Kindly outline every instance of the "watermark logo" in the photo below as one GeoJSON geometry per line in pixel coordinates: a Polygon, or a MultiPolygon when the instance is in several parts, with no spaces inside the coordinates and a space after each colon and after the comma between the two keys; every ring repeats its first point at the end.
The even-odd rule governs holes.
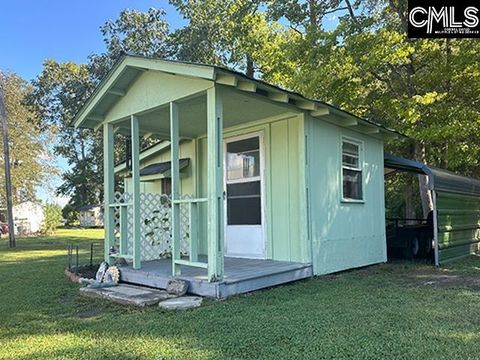
{"type": "Polygon", "coordinates": [[[409,0],[408,7],[408,36],[411,38],[480,38],[480,0],[475,0],[409,0]]]}

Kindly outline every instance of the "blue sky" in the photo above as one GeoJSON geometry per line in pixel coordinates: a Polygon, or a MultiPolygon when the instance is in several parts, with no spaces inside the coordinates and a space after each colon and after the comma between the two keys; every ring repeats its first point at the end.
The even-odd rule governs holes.
{"type": "MultiPolygon", "coordinates": [[[[2,2],[0,9],[0,69],[14,72],[28,80],[34,79],[42,70],[42,64],[45,59],[53,58],[58,61],[73,61],[79,63],[86,62],[88,55],[104,51],[104,46],[99,29],[107,20],[112,20],[117,18],[121,10],[128,8],[144,11],[151,7],[163,8],[166,12],[166,18],[172,30],[184,25],[185,21],[166,0],[11,0],[2,2]]],[[[44,187],[38,190],[39,197],[45,201],[58,201],[63,205],[67,199],[57,199],[52,191],[47,191],[44,187]]],[[[63,169],[69,168],[64,158],[57,158],[58,166],[63,169]]],[[[50,185],[56,186],[60,185],[60,179],[56,178],[50,185]]],[[[328,19],[327,23],[335,23],[335,19],[328,19]]]]}
{"type": "MultiPolygon", "coordinates": [[[[52,58],[58,61],[73,61],[79,63],[85,62],[88,55],[104,51],[104,47],[99,27],[108,20],[116,19],[121,10],[127,8],[140,10],[144,11],[151,7],[161,7],[167,12],[166,18],[172,29],[180,27],[185,23],[182,17],[178,15],[173,7],[169,5],[167,0],[27,0],[2,1],[0,15],[0,69],[14,72],[28,80],[34,79],[42,70],[42,64],[45,59],[52,58]]],[[[63,205],[67,199],[63,198],[56,198],[55,194],[43,187],[38,190],[38,196],[45,201],[55,201],[63,205]]],[[[64,170],[68,167],[65,159],[57,158],[58,166],[64,170]]],[[[60,179],[55,179],[51,184],[57,187],[60,183],[60,179]]]]}
{"type": "Polygon", "coordinates": [[[180,27],[185,22],[169,4],[167,0],[27,0],[2,1],[0,16],[0,69],[14,71],[26,79],[32,79],[41,72],[44,59],[52,58],[61,61],[85,62],[89,54],[103,51],[104,49],[99,27],[108,20],[117,18],[121,10],[127,8],[140,10],[144,11],[151,7],[159,7],[165,9],[167,13],[167,20],[173,29],[180,27]]]}

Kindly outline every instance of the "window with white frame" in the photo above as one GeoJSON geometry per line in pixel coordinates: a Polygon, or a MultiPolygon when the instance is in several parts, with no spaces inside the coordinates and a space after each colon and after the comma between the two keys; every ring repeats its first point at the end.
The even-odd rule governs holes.
{"type": "Polygon", "coordinates": [[[361,151],[361,144],[352,140],[342,139],[342,169],[343,199],[346,200],[363,200],[362,181],[361,151]]]}

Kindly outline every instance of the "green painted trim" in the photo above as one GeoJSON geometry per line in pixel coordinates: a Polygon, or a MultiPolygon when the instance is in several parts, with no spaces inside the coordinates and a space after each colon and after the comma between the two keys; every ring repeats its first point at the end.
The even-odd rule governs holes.
{"type": "Polygon", "coordinates": [[[74,125],[76,128],[81,127],[83,122],[86,120],[86,116],[89,112],[101,98],[105,95],[108,90],[117,79],[124,69],[124,64],[126,61],[126,57],[123,57],[117,62],[102,80],[93,93],[87,100],[80,110],[78,111],[73,120],[74,125]]]}
{"type": "Polygon", "coordinates": [[[109,258],[110,249],[114,244],[114,208],[109,205],[114,204],[114,174],[113,169],[114,165],[113,128],[112,124],[105,124],[103,128],[104,156],[104,227],[105,231],[104,252],[104,258],[107,263],[110,263],[110,256],[109,258]]]}
{"type": "Polygon", "coordinates": [[[312,137],[312,118],[307,116],[308,117],[304,117],[305,153],[305,171],[306,205],[307,227],[307,237],[308,241],[307,246],[307,257],[312,265],[314,262],[313,238],[312,234],[313,230],[312,227],[313,227],[312,198],[311,199],[312,188],[314,185],[311,181],[311,173],[310,162],[312,161],[311,146],[310,142],[312,137]]]}
{"type": "Polygon", "coordinates": [[[133,269],[141,269],[141,236],[140,191],[140,168],[139,149],[140,145],[139,126],[138,118],[134,116],[131,116],[131,133],[132,155],[132,187],[133,219],[133,269]]]}
{"type": "Polygon", "coordinates": [[[172,203],[172,276],[179,276],[181,269],[177,262],[177,261],[181,260],[180,245],[180,205],[177,201],[181,199],[180,192],[180,179],[179,172],[180,168],[179,163],[179,126],[178,107],[176,103],[170,101],[170,120],[171,154],[171,169],[172,203]]]}
{"type": "Polygon", "coordinates": [[[198,241],[199,237],[198,230],[198,202],[189,202],[189,220],[190,230],[189,235],[190,233],[189,250],[189,258],[191,262],[198,262],[198,241]]]}
{"type": "Polygon", "coordinates": [[[306,133],[305,116],[303,113],[299,119],[298,138],[298,147],[299,151],[298,155],[299,167],[299,182],[298,186],[299,194],[299,210],[300,208],[299,225],[300,232],[299,235],[299,241],[301,241],[301,256],[303,259],[308,258],[310,263],[312,262],[309,244],[310,240],[308,228],[309,225],[308,220],[308,203],[307,199],[308,195],[307,190],[308,183],[307,176],[307,145],[305,135],[306,133]]]}
{"type": "Polygon", "coordinates": [[[126,206],[122,206],[119,208],[120,214],[120,236],[119,253],[122,254],[127,254],[128,252],[128,224],[127,213],[128,209],[126,206]]]}
{"type": "MultiPolygon", "coordinates": [[[[216,81],[220,84],[240,90],[245,91],[245,83],[251,83],[250,91],[260,89],[271,95],[281,94],[282,101],[288,100],[287,104],[313,116],[333,123],[338,126],[343,125],[335,120],[335,116],[352,119],[360,122],[368,128],[375,128],[375,137],[381,136],[406,138],[405,136],[374,121],[362,118],[351,113],[319,100],[306,98],[302,95],[245,75],[229,69],[211,65],[164,60],[139,56],[132,56],[128,55],[120,59],[114,66],[74,118],[75,127],[80,127],[87,120],[89,114],[106,93],[112,92],[112,86],[117,79],[128,66],[142,71],[149,70],[160,71],[166,73],[216,81]],[[330,113],[336,115],[330,118],[330,113]],[[293,100],[291,105],[289,99],[293,100]]],[[[90,119],[95,123],[100,124],[101,120],[90,119]]],[[[263,96],[256,93],[251,92],[257,96],[263,96]]]]}
{"type": "Polygon", "coordinates": [[[90,112],[95,106],[109,91],[127,67],[135,68],[142,71],[151,70],[161,71],[167,73],[201,78],[209,80],[214,80],[216,75],[214,67],[209,65],[175,62],[165,60],[126,55],[119,59],[98,86],[93,93],[75,116],[73,122],[75,127],[81,127],[87,119],[90,112]]]}
{"type": "Polygon", "coordinates": [[[207,90],[207,162],[208,204],[207,208],[208,216],[208,281],[219,281],[223,279],[224,265],[223,261],[224,251],[224,219],[223,160],[223,103],[220,91],[215,86],[207,90]]]}

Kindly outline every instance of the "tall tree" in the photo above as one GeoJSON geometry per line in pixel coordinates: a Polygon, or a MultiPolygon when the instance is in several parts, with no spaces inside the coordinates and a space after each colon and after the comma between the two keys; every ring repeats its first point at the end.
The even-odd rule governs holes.
{"type": "MultiPolygon", "coordinates": [[[[308,1],[287,1],[274,1],[269,10],[278,18],[282,16],[289,21],[289,26],[301,28],[301,34],[290,45],[290,60],[294,62],[298,70],[286,78],[284,85],[312,97],[324,99],[352,111],[357,114],[395,128],[409,136],[414,140],[401,144],[389,144],[388,148],[435,166],[442,166],[469,175],[479,175],[480,167],[479,157],[480,145],[478,139],[473,139],[471,135],[478,132],[480,123],[479,110],[480,93],[478,92],[480,71],[479,43],[469,40],[408,39],[407,34],[407,3],[399,0],[340,2],[308,1]],[[338,15],[338,25],[327,30],[322,21],[324,15],[334,12],[338,15]],[[316,5],[315,19],[312,19],[312,4],[316,5]],[[317,6],[327,4],[327,8],[317,6]]],[[[419,183],[424,213],[431,208],[424,176],[419,183]]],[[[407,183],[406,190],[411,191],[412,185],[407,183]]],[[[278,73],[284,72],[280,66],[278,73]]]]}
{"type": "Polygon", "coordinates": [[[209,0],[203,1],[181,0],[170,0],[182,16],[188,20],[188,25],[174,32],[170,38],[172,56],[179,59],[197,62],[228,66],[244,72],[249,76],[261,75],[270,71],[272,64],[278,61],[282,54],[282,45],[288,41],[289,33],[278,24],[268,20],[266,14],[260,9],[264,1],[254,0],[209,0]]]}
{"type": "MultiPolygon", "coordinates": [[[[52,164],[52,155],[48,146],[51,140],[51,134],[47,131],[42,132],[39,126],[38,114],[28,105],[26,101],[32,90],[31,86],[24,80],[14,73],[0,72],[0,84],[5,94],[5,106],[8,120],[12,189],[13,202],[17,203],[23,201],[36,199],[36,188],[41,185],[48,186],[51,175],[55,174],[57,170],[52,164]]],[[[0,191],[0,203],[5,205],[5,193],[0,191]]],[[[4,174],[0,171],[0,183],[5,183],[4,174]]],[[[0,161],[0,167],[4,166],[2,157],[0,161]]]]}
{"type": "MultiPolygon", "coordinates": [[[[54,149],[56,154],[66,158],[70,168],[62,174],[63,184],[58,188],[58,192],[71,198],[69,203],[73,208],[86,204],[100,203],[103,198],[103,170],[102,135],[87,129],[74,129],[72,123],[74,116],[119,56],[125,53],[161,57],[167,56],[166,38],[168,34],[168,24],[163,20],[164,10],[151,8],[145,13],[134,10],[123,10],[116,20],[107,22],[100,28],[106,48],[104,53],[91,55],[86,64],[76,64],[71,62],[61,63],[54,60],[46,60],[42,72],[33,83],[34,91],[30,100],[40,112],[43,126],[54,130],[57,136],[57,141],[54,149]]],[[[122,153],[124,141],[118,134],[116,154],[122,153]]]]}

